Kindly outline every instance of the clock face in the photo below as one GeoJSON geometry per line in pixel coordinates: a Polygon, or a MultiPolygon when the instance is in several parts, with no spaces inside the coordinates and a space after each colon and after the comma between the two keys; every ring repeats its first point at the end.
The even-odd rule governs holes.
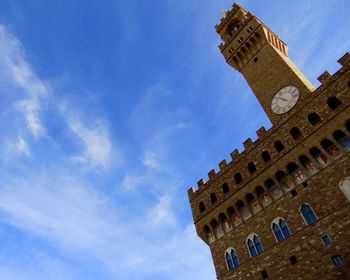
{"type": "Polygon", "coordinates": [[[287,86],[278,91],[275,95],[272,100],[271,107],[272,111],[276,114],[283,114],[287,112],[292,109],[297,102],[299,98],[299,89],[294,86],[287,86]]]}

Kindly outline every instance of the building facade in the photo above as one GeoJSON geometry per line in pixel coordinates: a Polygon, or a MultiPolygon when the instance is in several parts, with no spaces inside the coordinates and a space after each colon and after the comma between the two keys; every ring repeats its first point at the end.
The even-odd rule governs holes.
{"type": "Polygon", "coordinates": [[[249,137],[244,143],[245,151],[234,150],[231,154],[232,162],[221,161],[217,172],[213,169],[208,174],[208,180],[200,179],[197,190],[190,188],[188,194],[197,234],[210,248],[218,280],[246,279],[350,279],[350,57],[349,52],[338,60],[341,68],[333,75],[326,71],[318,79],[321,85],[316,89],[289,58],[287,45],[260,20],[236,3],[215,28],[223,42],[219,47],[227,63],[244,76],[272,123],[272,127],[268,131],[262,126],[257,132],[257,140],[253,142],[249,137]]]}

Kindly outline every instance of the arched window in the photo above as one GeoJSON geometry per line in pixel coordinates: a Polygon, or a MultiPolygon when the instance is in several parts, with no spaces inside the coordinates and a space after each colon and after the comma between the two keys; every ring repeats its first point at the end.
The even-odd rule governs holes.
{"type": "Polygon", "coordinates": [[[334,130],[333,136],[334,138],[342,147],[343,148],[347,150],[350,150],[350,139],[345,133],[340,130],[336,130],[335,132],[334,130]]]}
{"type": "Polygon", "coordinates": [[[215,237],[213,233],[209,227],[208,225],[205,225],[203,229],[205,236],[205,237],[209,244],[213,243],[215,241],[215,237]]]}
{"type": "Polygon", "coordinates": [[[274,144],[275,148],[277,152],[282,152],[280,151],[284,150],[284,146],[282,142],[280,141],[276,141],[274,144]]]}
{"type": "Polygon", "coordinates": [[[301,155],[299,158],[299,161],[302,165],[308,172],[312,174],[316,172],[317,170],[317,169],[314,163],[306,156],[305,155],[301,155]]]}
{"type": "Polygon", "coordinates": [[[253,162],[249,162],[249,165],[248,163],[247,167],[250,173],[254,173],[256,171],[256,167],[254,163],[253,162]]]}
{"type": "Polygon", "coordinates": [[[325,139],[321,141],[321,145],[327,152],[328,153],[333,156],[335,156],[333,157],[339,156],[340,152],[338,148],[334,145],[334,143],[330,141],[330,140],[326,138],[327,139],[325,139]]]}
{"type": "Polygon", "coordinates": [[[224,194],[227,194],[229,191],[229,187],[227,183],[224,183],[222,186],[222,190],[224,194]]]}
{"type": "Polygon", "coordinates": [[[280,218],[276,218],[272,223],[272,228],[275,235],[276,239],[278,242],[283,240],[291,236],[291,233],[284,219],[280,218]]]}
{"type": "Polygon", "coordinates": [[[234,176],[234,177],[236,184],[238,184],[242,182],[243,180],[243,179],[240,173],[236,173],[234,176]]]}
{"type": "Polygon", "coordinates": [[[254,234],[252,234],[248,237],[247,242],[247,244],[251,257],[254,257],[263,252],[263,248],[259,238],[258,235],[254,234]]]}
{"type": "Polygon", "coordinates": [[[308,225],[310,225],[317,221],[317,218],[312,208],[309,204],[305,204],[305,203],[301,205],[300,210],[301,213],[305,221],[308,225]]]}
{"type": "Polygon", "coordinates": [[[293,162],[292,162],[287,165],[287,169],[289,173],[296,182],[299,183],[306,179],[305,175],[299,167],[293,162]]]}
{"type": "Polygon", "coordinates": [[[200,202],[199,205],[199,209],[201,213],[205,211],[206,208],[204,202],[200,202]]]}
{"type": "Polygon", "coordinates": [[[211,201],[213,204],[217,201],[217,197],[216,197],[215,193],[212,193],[210,196],[211,201]]]}
{"type": "Polygon", "coordinates": [[[262,155],[262,159],[266,162],[270,160],[271,158],[268,152],[267,151],[263,151],[265,152],[262,152],[261,157],[262,155]]]}
{"type": "Polygon", "coordinates": [[[235,249],[231,248],[230,248],[226,250],[225,255],[227,265],[228,269],[228,270],[232,270],[238,266],[239,264],[239,260],[235,249]]]}
{"type": "Polygon", "coordinates": [[[302,134],[300,130],[298,129],[300,128],[294,127],[290,130],[290,133],[294,140],[297,140],[301,138],[302,136],[302,134]]]}
{"type": "Polygon", "coordinates": [[[318,114],[314,112],[312,114],[311,112],[308,116],[308,119],[309,121],[313,126],[319,123],[321,120],[318,114]]]}
{"type": "Polygon", "coordinates": [[[327,101],[328,106],[333,110],[340,106],[342,104],[340,100],[336,97],[335,96],[331,96],[327,101]]]}
{"type": "Polygon", "coordinates": [[[350,201],[350,178],[346,178],[342,180],[339,185],[340,188],[349,201],[350,201]]]}
{"type": "Polygon", "coordinates": [[[218,220],[219,220],[219,224],[222,226],[226,233],[227,232],[231,230],[231,227],[229,223],[225,214],[224,213],[220,213],[218,220]]]}
{"type": "Polygon", "coordinates": [[[310,153],[315,160],[321,165],[326,165],[328,162],[329,161],[326,155],[323,154],[318,148],[314,147],[310,149],[310,153]]]}

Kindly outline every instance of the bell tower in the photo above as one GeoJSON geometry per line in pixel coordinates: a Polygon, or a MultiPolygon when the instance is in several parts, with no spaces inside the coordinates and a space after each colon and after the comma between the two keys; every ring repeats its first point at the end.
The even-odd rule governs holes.
{"type": "Polygon", "coordinates": [[[313,85],[293,63],[288,57],[288,50],[287,46],[279,37],[252,14],[244,9],[235,2],[232,9],[226,12],[224,16],[216,27],[216,31],[220,36],[223,42],[219,47],[227,63],[242,74],[248,83],[266,113],[273,124],[277,123],[283,118],[301,106],[301,101],[307,97],[314,89],[313,85]]]}

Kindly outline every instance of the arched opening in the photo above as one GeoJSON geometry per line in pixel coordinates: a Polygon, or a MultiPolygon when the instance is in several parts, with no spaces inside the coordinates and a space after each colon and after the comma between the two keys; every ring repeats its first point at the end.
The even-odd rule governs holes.
{"type": "Polygon", "coordinates": [[[234,177],[236,184],[240,184],[243,180],[243,179],[240,173],[239,172],[235,174],[234,177]]]}
{"type": "Polygon", "coordinates": [[[294,140],[297,140],[302,138],[302,134],[300,130],[298,129],[300,128],[294,127],[290,130],[290,133],[294,140]]]}
{"type": "Polygon", "coordinates": [[[310,225],[316,222],[317,220],[317,218],[312,208],[309,204],[304,204],[306,203],[302,204],[300,208],[300,212],[304,219],[307,225],[310,225]]]}
{"type": "Polygon", "coordinates": [[[275,236],[277,242],[279,242],[291,236],[291,232],[284,219],[280,218],[275,218],[277,219],[274,219],[271,226],[275,236]]]}
{"type": "Polygon", "coordinates": [[[290,189],[290,188],[294,187],[294,185],[290,177],[284,171],[280,170],[276,172],[275,177],[277,181],[280,185],[286,189],[290,189]]]}
{"type": "Polygon", "coordinates": [[[261,209],[261,207],[258,201],[254,197],[251,193],[248,193],[246,196],[246,200],[249,205],[249,206],[251,210],[252,214],[254,214],[260,211],[261,209]]]}
{"type": "Polygon", "coordinates": [[[316,166],[315,165],[307,156],[303,155],[302,154],[299,158],[299,161],[304,168],[311,174],[314,174],[317,170],[316,166]]]}
{"type": "Polygon", "coordinates": [[[334,139],[340,144],[340,146],[346,150],[350,150],[350,139],[345,133],[340,130],[335,130],[333,134],[334,139]]]}
{"type": "Polygon", "coordinates": [[[228,34],[232,35],[231,36],[236,34],[240,28],[241,26],[240,22],[238,21],[237,21],[233,22],[233,23],[229,25],[227,30],[228,34]]]}
{"type": "Polygon", "coordinates": [[[225,256],[227,267],[229,271],[234,269],[235,268],[239,265],[239,262],[237,254],[235,249],[231,248],[230,248],[225,251],[225,256]]]}
{"type": "Polygon", "coordinates": [[[318,148],[314,147],[310,149],[310,153],[313,158],[321,165],[326,165],[328,162],[329,161],[326,155],[323,154],[318,148]]]}
{"type": "Polygon", "coordinates": [[[229,232],[227,231],[231,230],[231,227],[225,214],[223,213],[222,212],[219,216],[219,219],[218,217],[220,225],[224,228],[225,232],[229,232]]]}
{"type": "Polygon", "coordinates": [[[244,220],[248,219],[252,215],[248,207],[244,203],[242,200],[238,200],[240,201],[237,201],[236,206],[240,214],[240,215],[244,220]]]}
{"type": "Polygon", "coordinates": [[[251,234],[247,239],[247,246],[249,250],[251,257],[254,257],[263,252],[263,248],[259,238],[258,235],[254,234],[251,234]]]}
{"type": "Polygon", "coordinates": [[[256,171],[256,167],[254,163],[253,162],[249,162],[247,166],[248,169],[250,173],[254,173],[256,171]]]}
{"type": "Polygon", "coordinates": [[[333,142],[326,138],[327,139],[325,139],[321,141],[321,145],[327,152],[328,153],[333,156],[336,157],[340,155],[340,150],[335,146],[333,142]]]}
{"type": "Polygon", "coordinates": [[[333,110],[340,106],[342,104],[340,100],[336,97],[334,96],[330,96],[332,97],[328,98],[327,103],[329,107],[333,110]]]}
{"type": "Polygon", "coordinates": [[[268,162],[271,158],[268,152],[267,151],[263,151],[261,155],[263,160],[266,162],[268,162]]]}
{"type": "Polygon", "coordinates": [[[217,198],[215,194],[216,193],[211,193],[210,198],[212,203],[215,204],[213,203],[217,202],[217,198]]]}
{"type": "Polygon", "coordinates": [[[215,241],[215,237],[213,233],[209,227],[208,225],[205,225],[203,229],[206,239],[210,245],[212,243],[215,241]]]}
{"type": "Polygon", "coordinates": [[[222,190],[224,194],[230,193],[229,192],[229,187],[227,183],[224,183],[222,186],[222,190]]]}
{"type": "Polygon", "coordinates": [[[309,122],[314,126],[315,125],[319,123],[320,123],[321,120],[318,114],[314,112],[313,112],[309,114],[308,117],[309,122]]]}
{"type": "Polygon", "coordinates": [[[288,164],[287,167],[288,172],[297,184],[302,182],[306,179],[305,175],[299,167],[293,162],[292,162],[288,164]]]}
{"type": "Polygon", "coordinates": [[[277,152],[280,152],[284,150],[284,146],[282,142],[280,141],[276,141],[274,144],[275,148],[277,152]]]}
{"type": "Polygon", "coordinates": [[[271,195],[267,192],[265,191],[263,187],[259,186],[258,185],[255,189],[255,192],[258,198],[262,204],[264,206],[265,206],[269,205],[272,201],[271,195]]]}
{"type": "Polygon", "coordinates": [[[199,203],[199,209],[201,213],[205,211],[206,209],[204,202],[203,201],[199,203]]]}
{"type": "Polygon", "coordinates": [[[276,199],[282,196],[282,194],[283,194],[281,190],[275,182],[270,178],[266,180],[265,181],[265,186],[268,191],[269,189],[269,191],[274,199],[276,199]]]}
{"type": "Polygon", "coordinates": [[[216,219],[213,219],[210,224],[211,224],[212,229],[213,228],[217,238],[219,238],[223,236],[224,234],[224,233],[221,227],[216,219]]]}

